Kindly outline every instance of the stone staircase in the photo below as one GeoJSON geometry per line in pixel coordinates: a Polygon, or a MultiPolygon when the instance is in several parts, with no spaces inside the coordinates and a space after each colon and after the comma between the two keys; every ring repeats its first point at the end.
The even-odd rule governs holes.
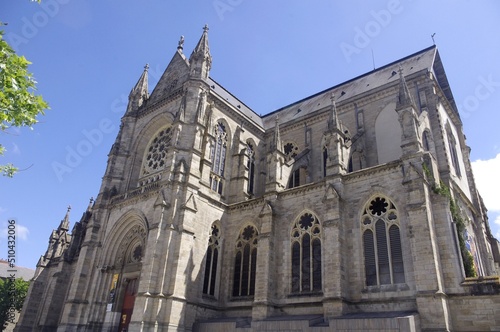
{"type": "Polygon", "coordinates": [[[321,315],[307,315],[270,317],[264,320],[254,321],[249,317],[227,318],[219,318],[203,321],[196,322],[193,327],[193,331],[200,332],[225,332],[236,331],[240,332],[253,331],[306,331],[329,332],[362,332],[369,331],[392,332],[416,332],[420,331],[418,314],[413,312],[383,312],[379,313],[361,313],[349,314],[339,317],[330,318],[328,321],[321,315]]]}

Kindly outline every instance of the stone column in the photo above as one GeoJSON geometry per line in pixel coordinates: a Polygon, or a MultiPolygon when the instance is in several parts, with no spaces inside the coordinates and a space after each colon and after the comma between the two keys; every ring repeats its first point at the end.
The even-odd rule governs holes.
{"type": "Polygon", "coordinates": [[[262,222],[261,230],[258,241],[256,279],[256,283],[253,307],[252,312],[252,318],[255,320],[261,320],[272,315],[273,309],[273,294],[275,278],[274,270],[272,268],[274,265],[274,246],[273,215],[273,211],[270,203],[266,201],[263,206],[259,216],[262,222]]]}
{"type": "Polygon", "coordinates": [[[430,329],[442,331],[449,331],[451,327],[451,321],[447,301],[447,297],[444,293],[443,283],[442,268],[434,221],[432,213],[432,207],[429,189],[420,177],[422,170],[416,171],[422,165],[415,157],[411,162],[407,160],[403,162],[404,176],[403,184],[407,192],[407,203],[406,207],[407,221],[407,226],[410,231],[411,256],[413,261],[415,286],[417,294],[417,305],[421,320],[421,328],[430,329]]]}
{"type": "Polygon", "coordinates": [[[343,314],[345,305],[342,299],[343,262],[342,257],[342,230],[343,228],[340,211],[340,199],[338,194],[333,185],[328,184],[323,201],[326,207],[324,215],[325,220],[322,221],[322,236],[323,294],[324,294],[323,305],[324,314],[325,318],[339,316],[343,314]]]}

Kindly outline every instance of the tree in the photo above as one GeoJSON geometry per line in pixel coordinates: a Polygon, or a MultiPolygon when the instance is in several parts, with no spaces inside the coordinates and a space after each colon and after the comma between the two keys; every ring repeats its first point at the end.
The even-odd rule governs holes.
{"type": "Polygon", "coordinates": [[[3,330],[11,319],[11,314],[14,310],[20,312],[22,308],[29,286],[29,282],[25,281],[21,278],[15,279],[4,279],[6,280],[0,278],[0,325],[3,330]]]}
{"type": "MultiPolygon", "coordinates": [[[[38,122],[37,115],[43,115],[45,110],[49,108],[47,102],[39,95],[35,95],[36,87],[37,83],[28,69],[28,65],[31,64],[24,56],[18,56],[7,42],[3,38],[4,31],[0,31],[0,128],[2,132],[6,132],[10,127],[29,127],[38,122]]],[[[17,170],[13,164],[0,165],[0,173],[5,176],[12,177],[17,170]]],[[[0,155],[4,155],[5,147],[0,144],[0,155]]]]}

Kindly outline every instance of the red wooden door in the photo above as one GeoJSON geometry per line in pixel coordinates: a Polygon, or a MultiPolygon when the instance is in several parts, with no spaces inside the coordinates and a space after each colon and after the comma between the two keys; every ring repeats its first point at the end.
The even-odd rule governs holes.
{"type": "Polygon", "coordinates": [[[123,332],[128,331],[128,327],[130,322],[134,306],[135,299],[137,294],[137,285],[138,279],[133,279],[129,281],[127,286],[123,301],[119,328],[118,331],[123,332]]]}

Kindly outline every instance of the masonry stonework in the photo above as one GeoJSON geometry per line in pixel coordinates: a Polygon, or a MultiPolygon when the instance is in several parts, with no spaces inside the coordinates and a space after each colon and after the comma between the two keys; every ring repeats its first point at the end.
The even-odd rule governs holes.
{"type": "Polygon", "coordinates": [[[433,46],[260,117],[209,76],[212,63],[207,26],[189,59],[184,53],[182,40],[155,88],[149,94],[147,66],[131,92],[116,140],[112,147],[99,193],[69,234],[69,212],[51,236],[47,253],[40,258],[16,331],[233,331],[282,330],[345,331],[491,331],[500,329],[499,244],[490,231],[485,207],[474,183],[462,125],[437,48],[433,46]]]}

